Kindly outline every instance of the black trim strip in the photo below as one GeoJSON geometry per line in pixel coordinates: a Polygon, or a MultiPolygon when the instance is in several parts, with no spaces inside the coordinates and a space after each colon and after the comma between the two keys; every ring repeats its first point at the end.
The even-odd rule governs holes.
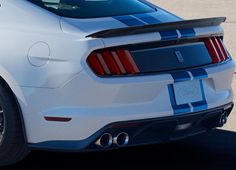
{"type": "Polygon", "coordinates": [[[200,27],[215,26],[217,26],[226,21],[226,17],[219,17],[215,18],[208,18],[192,20],[186,20],[174,22],[165,23],[157,24],[146,25],[142,26],[138,26],[122,28],[105,30],[94,33],[87,36],[85,37],[100,38],[104,38],[121,36],[138,34],[154,32],[157,32],[171,30],[184,29],[200,27]]]}

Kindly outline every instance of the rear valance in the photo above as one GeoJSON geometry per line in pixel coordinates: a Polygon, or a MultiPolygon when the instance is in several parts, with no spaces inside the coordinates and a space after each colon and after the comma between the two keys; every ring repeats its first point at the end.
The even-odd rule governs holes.
{"type": "Polygon", "coordinates": [[[216,18],[208,18],[192,20],[186,20],[174,22],[165,23],[148,25],[131,27],[114,29],[105,30],[94,33],[87,36],[86,37],[100,38],[104,38],[113,37],[130,35],[147,33],[164,31],[173,30],[177,30],[193,28],[205,27],[212,26],[217,26],[226,21],[226,17],[218,17],[216,18]]]}

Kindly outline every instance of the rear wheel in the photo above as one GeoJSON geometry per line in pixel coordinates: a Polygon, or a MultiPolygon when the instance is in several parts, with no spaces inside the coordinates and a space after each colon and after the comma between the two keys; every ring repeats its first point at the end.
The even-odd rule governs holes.
{"type": "Polygon", "coordinates": [[[9,164],[13,164],[21,160],[28,154],[29,150],[28,150],[24,136],[23,129],[21,121],[20,112],[18,108],[18,106],[14,96],[9,88],[5,85],[0,84],[0,166],[9,165],[9,164]]]}

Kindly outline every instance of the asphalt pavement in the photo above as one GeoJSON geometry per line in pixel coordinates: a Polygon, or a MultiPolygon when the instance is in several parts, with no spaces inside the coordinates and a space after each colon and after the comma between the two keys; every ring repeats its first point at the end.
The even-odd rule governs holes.
{"type": "Polygon", "coordinates": [[[206,134],[194,137],[181,141],[173,143],[140,147],[128,148],[106,152],[94,153],[61,153],[36,151],[31,153],[24,161],[14,166],[4,168],[0,168],[7,170],[12,168],[15,169],[25,168],[34,169],[45,169],[49,168],[58,169],[62,168],[68,170],[72,169],[83,170],[93,169],[112,170],[136,170],[140,169],[149,170],[172,169],[177,170],[236,170],[236,132],[221,130],[217,130],[206,134]]]}

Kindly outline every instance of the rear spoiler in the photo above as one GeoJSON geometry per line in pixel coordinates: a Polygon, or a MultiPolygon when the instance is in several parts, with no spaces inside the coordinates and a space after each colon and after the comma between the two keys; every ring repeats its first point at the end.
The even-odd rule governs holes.
{"type": "Polygon", "coordinates": [[[192,20],[186,20],[174,22],[165,23],[148,25],[122,28],[105,30],[94,33],[87,36],[85,37],[100,38],[105,38],[121,36],[131,35],[147,33],[165,31],[171,30],[184,29],[200,27],[217,26],[226,21],[226,17],[218,17],[216,18],[208,18],[192,20]]]}

